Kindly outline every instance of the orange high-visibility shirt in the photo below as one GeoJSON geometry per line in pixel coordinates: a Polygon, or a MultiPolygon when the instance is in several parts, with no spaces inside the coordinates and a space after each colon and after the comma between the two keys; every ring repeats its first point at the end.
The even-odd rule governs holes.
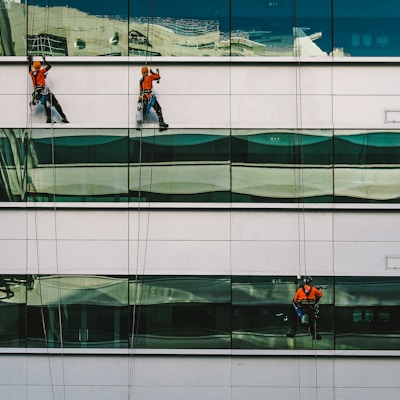
{"type": "Polygon", "coordinates": [[[39,70],[33,71],[29,71],[30,75],[32,79],[33,85],[36,89],[37,86],[43,86],[43,88],[46,84],[45,78],[45,74],[47,71],[47,69],[46,68],[42,68],[39,70]]]}
{"type": "Polygon", "coordinates": [[[296,303],[297,301],[308,300],[318,300],[323,295],[321,290],[306,284],[304,287],[300,287],[297,291],[294,297],[293,301],[296,303]],[[308,293],[305,292],[308,290],[308,293]]]}
{"type": "Polygon", "coordinates": [[[146,75],[141,83],[141,90],[148,91],[152,89],[152,83],[154,80],[158,80],[160,79],[160,75],[156,73],[151,74],[147,75],[146,75]]]}

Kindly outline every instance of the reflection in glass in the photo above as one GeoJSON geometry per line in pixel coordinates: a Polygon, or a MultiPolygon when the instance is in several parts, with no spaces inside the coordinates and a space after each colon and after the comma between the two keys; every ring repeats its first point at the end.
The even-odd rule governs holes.
{"type": "MultiPolygon", "coordinates": [[[[285,277],[257,276],[240,277],[234,276],[232,280],[232,303],[233,311],[232,344],[233,348],[256,349],[263,349],[314,348],[316,344],[311,340],[309,332],[304,328],[300,328],[295,340],[286,338],[286,333],[290,330],[291,322],[291,302],[297,289],[295,278],[285,277]]],[[[320,304],[320,319],[318,325],[324,340],[316,342],[321,349],[333,349],[332,309],[333,299],[333,287],[331,278],[323,277],[314,277],[313,283],[316,287],[320,284],[328,285],[320,304]]]]}
{"type": "Polygon", "coordinates": [[[147,56],[303,56],[307,57],[350,56],[394,57],[400,54],[400,34],[398,28],[400,9],[398,2],[391,0],[351,0],[276,0],[270,1],[248,0],[206,0],[196,3],[172,0],[153,0],[150,8],[147,2],[132,0],[119,0],[110,2],[71,0],[0,0],[0,55],[10,56],[31,54],[36,55],[93,56],[103,55],[120,56],[128,55],[147,56]],[[80,39],[87,45],[84,49],[76,45],[80,39]]]}
{"type": "Polygon", "coordinates": [[[26,291],[32,289],[32,283],[31,279],[24,276],[16,275],[0,275],[0,282],[0,347],[25,347],[26,343],[26,291]]]}
{"type": "Polygon", "coordinates": [[[28,347],[80,347],[84,348],[93,347],[99,348],[104,347],[119,348],[128,346],[128,315],[127,311],[128,297],[128,281],[125,277],[75,276],[40,276],[35,279],[32,290],[28,292],[27,303],[28,308],[27,331],[28,347]]]}
{"type": "Polygon", "coordinates": [[[320,303],[319,328],[323,339],[316,342],[312,340],[305,326],[300,326],[295,339],[286,337],[290,324],[290,307],[297,285],[294,277],[282,276],[112,276],[0,275],[0,347],[61,348],[159,348],[180,349],[281,349],[400,350],[400,301],[398,295],[400,287],[400,277],[343,277],[313,276],[313,286],[325,285],[320,303]]]}
{"type": "Polygon", "coordinates": [[[153,0],[151,10],[146,3],[130,0],[129,53],[139,55],[184,56],[230,56],[229,31],[229,0],[206,0],[194,3],[185,1],[167,0],[153,0]]]}
{"type": "Polygon", "coordinates": [[[35,129],[29,132],[25,129],[5,128],[0,130],[0,201],[95,201],[118,202],[132,201],[183,202],[341,202],[373,202],[398,203],[400,198],[399,161],[400,133],[396,131],[336,131],[334,136],[331,130],[304,130],[300,133],[288,130],[189,130],[185,131],[171,129],[166,133],[154,135],[152,129],[142,134],[124,129],[35,129]]]}
{"type": "Polygon", "coordinates": [[[173,276],[154,277],[139,278],[130,282],[130,300],[133,315],[134,325],[133,347],[162,348],[230,348],[230,277],[173,276]]]}
{"type": "MultiPolygon", "coordinates": [[[[254,51],[256,55],[273,56],[329,56],[332,52],[331,39],[332,35],[331,12],[331,1],[309,0],[282,0],[261,2],[256,0],[251,0],[244,2],[240,0],[232,0],[232,18],[231,47],[232,55],[250,55],[249,51],[254,51]]],[[[337,51],[335,55],[341,55],[337,51]]]]}
{"type": "Polygon", "coordinates": [[[111,2],[85,2],[74,0],[34,0],[27,2],[28,25],[27,30],[27,47],[28,53],[33,55],[72,56],[128,56],[128,27],[127,14],[128,4],[127,0],[119,0],[111,2]]]}
{"type": "Polygon", "coordinates": [[[382,0],[378,1],[370,0],[354,0],[350,2],[346,0],[334,0],[333,17],[334,25],[335,29],[334,42],[335,47],[343,48],[346,55],[356,57],[365,56],[380,57],[394,57],[400,55],[400,33],[398,27],[398,22],[400,14],[400,3],[392,0],[382,0]]]}
{"type": "Polygon", "coordinates": [[[398,294],[400,290],[400,279],[393,277],[388,278],[376,277],[372,278],[364,277],[343,277],[337,279],[336,288],[336,307],[335,312],[336,348],[354,350],[364,349],[373,350],[400,350],[400,302],[398,294]]]}

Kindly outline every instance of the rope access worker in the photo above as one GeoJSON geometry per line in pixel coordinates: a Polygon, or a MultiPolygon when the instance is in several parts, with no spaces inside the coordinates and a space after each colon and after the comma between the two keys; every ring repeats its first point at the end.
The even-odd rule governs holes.
{"type": "Polygon", "coordinates": [[[290,331],[285,336],[292,338],[296,335],[299,323],[303,323],[308,325],[308,329],[313,339],[319,340],[323,337],[318,333],[317,323],[319,308],[318,303],[323,294],[321,289],[311,286],[312,277],[308,276],[305,276],[293,299],[292,306],[292,326],[290,331]]]}
{"type": "MultiPolygon", "coordinates": [[[[155,74],[151,69],[149,70],[147,66],[143,66],[141,71],[142,75],[140,82],[140,95],[138,101],[142,109],[138,110],[143,112],[143,116],[149,113],[150,109],[153,108],[158,118],[159,122],[159,131],[163,131],[168,129],[169,125],[164,121],[161,107],[157,100],[157,99],[153,92],[153,81],[159,81],[161,77],[160,77],[158,68],[155,74]]],[[[138,118],[136,120],[140,123],[143,121],[138,118]]]]}
{"type": "Polygon", "coordinates": [[[32,100],[31,104],[35,105],[40,103],[44,105],[45,110],[47,118],[47,123],[52,123],[51,111],[53,105],[61,117],[63,123],[69,123],[69,122],[54,94],[50,92],[50,90],[46,84],[46,80],[47,72],[53,67],[46,60],[43,55],[43,66],[40,61],[36,61],[32,62],[32,56],[29,54],[28,59],[29,65],[28,70],[32,80],[34,91],[32,94],[32,100]]]}

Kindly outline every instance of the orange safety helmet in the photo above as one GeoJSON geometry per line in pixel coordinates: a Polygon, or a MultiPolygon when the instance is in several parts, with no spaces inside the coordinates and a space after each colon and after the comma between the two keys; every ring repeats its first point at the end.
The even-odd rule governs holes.
{"type": "Polygon", "coordinates": [[[149,71],[148,68],[149,67],[143,66],[141,71],[142,75],[148,74],[149,71]]]}
{"type": "Polygon", "coordinates": [[[35,61],[34,60],[33,65],[34,70],[39,70],[41,67],[41,62],[37,61],[35,61]]]}

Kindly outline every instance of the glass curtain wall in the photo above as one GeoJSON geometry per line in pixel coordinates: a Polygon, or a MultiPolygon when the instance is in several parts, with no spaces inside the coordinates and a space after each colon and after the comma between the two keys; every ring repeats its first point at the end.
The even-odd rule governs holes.
{"type": "Polygon", "coordinates": [[[6,202],[20,201],[117,202],[137,201],[164,202],[202,202],[289,203],[303,202],[326,203],[398,203],[400,198],[399,180],[400,131],[335,131],[334,137],[331,130],[209,130],[170,130],[168,135],[139,134],[136,130],[116,129],[58,129],[54,132],[50,129],[34,129],[31,136],[25,129],[0,129],[0,200],[6,202]],[[57,180],[53,182],[55,168],[57,180]]]}
{"type": "Polygon", "coordinates": [[[129,55],[168,56],[304,56],[395,57],[400,55],[400,41],[397,27],[400,14],[400,6],[397,0],[328,0],[324,1],[316,0],[206,0],[194,3],[181,0],[118,0],[111,2],[68,0],[0,0],[0,25],[1,43],[0,54],[23,56],[27,54],[62,56],[125,56],[129,55]]]}
{"type": "Polygon", "coordinates": [[[0,280],[0,347],[14,348],[107,348],[122,349],[133,348],[156,349],[216,349],[279,350],[302,349],[351,350],[400,350],[400,302],[397,295],[400,289],[400,277],[345,277],[313,276],[313,286],[323,287],[323,295],[319,303],[317,327],[322,338],[316,341],[311,338],[307,321],[299,321],[295,338],[285,336],[292,327],[292,300],[299,284],[294,277],[282,276],[81,276],[57,276],[53,275],[25,276],[1,275],[0,280]]]}

